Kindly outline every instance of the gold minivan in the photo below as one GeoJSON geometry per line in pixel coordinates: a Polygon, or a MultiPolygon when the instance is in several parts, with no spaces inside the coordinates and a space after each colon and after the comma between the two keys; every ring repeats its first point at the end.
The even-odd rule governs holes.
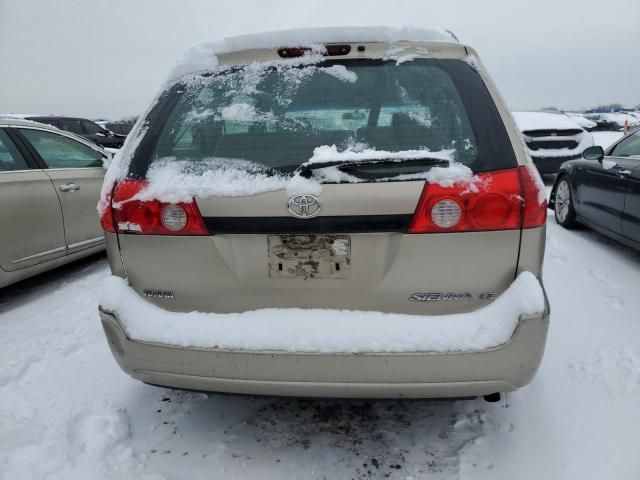
{"type": "Polygon", "coordinates": [[[110,349],[123,370],[146,383],[185,389],[254,394],[345,397],[458,397],[484,395],[491,400],[529,383],[540,364],[547,335],[549,308],[541,278],[545,239],[546,203],[544,188],[504,102],[474,52],[447,32],[356,27],[348,29],[309,29],[230,38],[191,49],[151,107],[139,121],[106,176],[100,208],[112,276],[106,281],[99,311],[110,349]]]}
{"type": "Polygon", "coordinates": [[[104,250],[104,237],[95,208],[105,173],[104,162],[110,159],[110,154],[96,145],[83,138],[48,125],[18,119],[0,118],[0,223],[0,288],[88,255],[104,250]]]}

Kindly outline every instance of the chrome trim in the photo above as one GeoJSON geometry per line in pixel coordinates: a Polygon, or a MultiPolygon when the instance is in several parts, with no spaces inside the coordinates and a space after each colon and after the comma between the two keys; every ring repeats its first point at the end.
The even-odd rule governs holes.
{"type": "Polygon", "coordinates": [[[65,252],[67,249],[66,245],[62,247],[59,247],[32,255],[11,261],[12,265],[13,264],[19,263],[35,259],[46,256],[51,255],[55,253],[65,252]]]}
{"type": "Polygon", "coordinates": [[[45,251],[32,255],[11,261],[12,264],[20,263],[54,254],[56,253],[65,252],[81,248],[88,248],[99,244],[104,242],[104,237],[101,236],[72,244],[68,246],[58,247],[54,249],[45,251]]]}
{"type": "Polygon", "coordinates": [[[74,183],[70,183],[63,185],[59,185],[59,190],[63,192],[70,192],[72,193],[77,191],[80,190],[80,187],[74,183]]]}
{"type": "Polygon", "coordinates": [[[68,249],[71,250],[79,248],[93,246],[94,244],[96,245],[104,242],[104,238],[105,237],[102,236],[86,240],[72,244],[68,246],[68,249]]]}

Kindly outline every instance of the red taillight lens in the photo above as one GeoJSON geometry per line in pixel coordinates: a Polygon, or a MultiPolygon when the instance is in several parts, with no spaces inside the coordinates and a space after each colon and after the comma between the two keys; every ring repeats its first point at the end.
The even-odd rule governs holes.
{"type": "Polygon", "coordinates": [[[545,224],[547,215],[547,203],[546,194],[542,180],[536,168],[532,166],[523,166],[519,168],[521,180],[522,194],[524,200],[523,213],[522,228],[534,228],[545,224]]]}
{"type": "Polygon", "coordinates": [[[278,49],[278,53],[281,58],[288,58],[301,57],[305,55],[306,53],[312,50],[309,48],[300,48],[297,47],[293,48],[282,48],[278,49]]]}
{"type": "Polygon", "coordinates": [[[104,210],[100,214],[100,221],[103,231],[110,233],[115,233],[115,227],[113,219],[113,214],[111,198],[112,196],[110,193],[107,198],[107,205],[104,210]]]}
{"type": "Polygon", "coordinates": [[[325,56],[340,56],[349,54],[351,50],[351,46],[347,44],[345,45],[326,45],[326,51],[325,56]]]}
{"type": "Polygon", "coordinates": [[[409,233],[431,233],[504,230],[535,227],[544,224],[546,217],[546,202],[540,203],[539,185],[535,180],[531,171],[526,167],[520,167],[513,169],[477,174],[477,178],[473,185],[465,184],[443,187],[437,184],[426,184],[409,227],[409,233]]]}
{"type": "Polygon", "coordinates": [[[208,234],[201,215],[195,202],[172,204],[155,200],[147,201],[132,200],[136,194],[143,190],[147,185],[147,181],[131,180],[125,180],[118,183],[114,189],[113,197],[108,210],[111,214],[112,228],[119,233],[159,235],[182,235],[187,236],[208,234]]]}

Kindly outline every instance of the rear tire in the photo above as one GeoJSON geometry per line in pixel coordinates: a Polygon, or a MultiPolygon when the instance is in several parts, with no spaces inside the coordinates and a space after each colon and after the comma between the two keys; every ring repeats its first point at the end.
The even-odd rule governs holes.
{"type": "Polygon", "coordinates": [[[558,180],[555,190],[554,205],[555,216],[556,222],[565,228],[572,229],[577,227],[576,216],[571,189],[568,177],[565,175],[558,180]]]}

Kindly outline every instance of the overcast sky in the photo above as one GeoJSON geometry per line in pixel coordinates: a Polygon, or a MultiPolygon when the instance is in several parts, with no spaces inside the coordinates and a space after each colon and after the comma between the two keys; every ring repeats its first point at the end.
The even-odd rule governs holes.
{"type": "Polygon", "coordinates": [[[91,117],[114,118],[140,113],[147,106],[174,63],[189,45],[208,39],[259,31],[310,26],[343,25],[410,25],[451,29],[464,42],[474,46],[512,109],[534,109],[551,105],[571,109],[605,103],[618,102],[631,106],[640,103],[640,0],[476,0],[437,2],[422,0],[332,0],[295,1],[275,0],[233,0],[224,2],[209,0],[0,0],[0,113],[53,113],[91,117]]]}

